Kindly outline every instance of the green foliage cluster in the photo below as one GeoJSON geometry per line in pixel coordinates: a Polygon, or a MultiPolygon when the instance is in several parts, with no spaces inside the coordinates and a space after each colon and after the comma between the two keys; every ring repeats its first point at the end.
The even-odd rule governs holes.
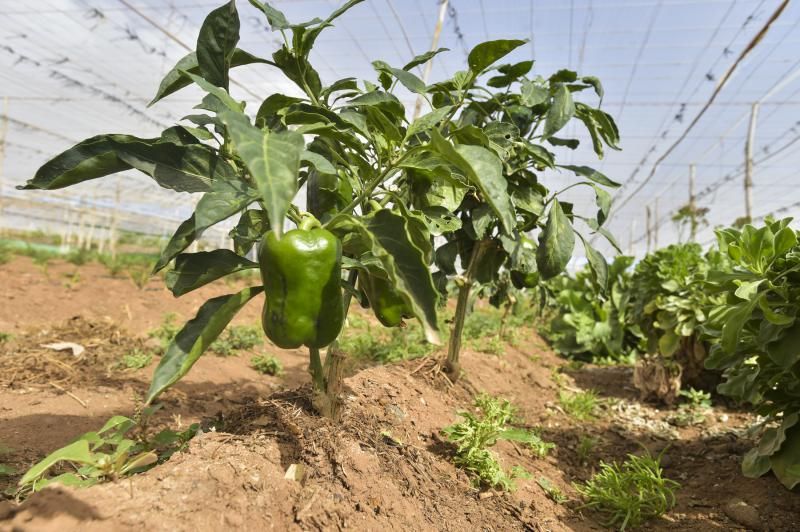
{"type": "Polygon", "coordinates": [[[464,420],[441,430],[449,440],[457,445],[455,460],[455,464],[469,473],[473,478],[475,484],[507,490],[515,489],[515,478],[528,478],[528,473],[520,467],[514,467],[508,473],[504,470],[497,457],[490,449],[499,439],[520,442],[526,444],[540,457],[550,450],[547,445],[536,432],[514,427],[513,424],[515,417],[514,409],[510,402],[482,394],[475,398],[474,404],[479,414],[463,411],[457,412],[464,420]]]}
{"type": "Polygon", "coordinates": [[[149,365],[153,358],[153,353],[149,351],[144,351],[139,349],[135,349],[128,353],[122,356],[116,367],[120,369],[134,370],[141,369],[149,365]]]}
{"type": "Polygon", "coordinates": [[[769,219],[761,228],[746,224],[741,230],[730,228],[717,231],[719,250],[731,261],[732,269],[714,269],[708,275],[708,288],[720,294],[721,299],[711,307],[704,331],[714,342],[705,366],[723,371],[723,381],[718,387],[718,391],[755,407],[756,411],[768,419],[758,446],[746,455],[742,468],[745,475],[753,477],[762,475],[771,470],[786,487],[791,489],[800,484],[800,319],[800,249],[797,232],[789,227],[791,218],[773,221],[769,219]]]}
{"type": "Polygon", "coordinates": [[[251,357],[251,366],[260,373],[272,376],[280,376],[283,372],[283,365],[277,358],[271,355],[262,354],[251,357]]]}
{"type": "MultiPolygon", "coordinates": [[[[143,438],[137,431],[141,432],[142,423],[123,416],[112,416],[101,429],[84,434],[68,445],[52,453],[29,469],[19,482],[19,493],[35,492],[52,483],[59,483],[69,486],[85,487],[107,480],[115,480],[124,476],[146,470],[158,463],[167,459],[173,454],[184,449],[189,440],[199,432],[199,425],[195,424],[181,432],[165,429],[150,438],[143,438]],[[47,473],[56,466],[63,463],[72,465],[71,470],[48,478],[47,473]]],[[[155,409],[148,409],[142,415],[144,420],[153,413],[155,409]]]]}
{"type": "Polygon", "coordinates": [[[660,462],[660,457],[653,457],[649,454],[638,456],[630,454],[623,464],[600,462],[600,471],[583,484],[576,484],[575,488],[585,501],[583,507],[595,510],[607,516],[606,525],[616,527],[620,530],[638,527],[648,520],[662,515],[676,505],[675,491],[680,487],[678,483],[664,477],[660,462]]]}
{"type": "Polygon", "coordinates": [[[212,343],[209,349],[218,355],[223,356],[233,356],[237,351],[244,350],[248,350],[262,344],[264,335],[260,327],[254,326],[241,325],[239,326],[231,326],[212,343]]]}
{"type": "Polygon", "coordinates": [[[575,392],[565,392],[561,390],[558,395],[559,399],[559,403],[565,413],[574,418],[583,421],[592,419],[595,417],[597,409],[600,403],[600,399],[594,390],[590,390],[575,392]]]}
{"type": "Polygon", "coordinates": [[[629,325],[629,304],[631,296],[629,268],[633,261],[633,257],[617,256],[608,267],[607,285],[600,285],[590,270],[586,269],[580,271],[573,277],[566,275],[559,276],[543,284],[546,310],[551,319],[546,321],[540,331],[556,351],[563,355],[596,362],[631,362],[639,343],[639,337],[629,325]]]}

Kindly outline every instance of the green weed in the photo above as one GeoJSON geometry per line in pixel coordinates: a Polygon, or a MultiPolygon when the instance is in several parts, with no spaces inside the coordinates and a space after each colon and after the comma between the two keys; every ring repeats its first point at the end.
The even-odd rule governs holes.
{"type": "Polygon", "coordinates": [[[583,463],[588,462],[590,458],[593,454],[596,446],[599,443],[600,439],[595,437],[587,436],[583,436],[581,439],[577,448],[577,454],[582,464],[583,463]]]}
{"type": "Polygon", "coordinates": [[[372,326],[363,318],[357,315],[348,316],[348,321],[351,326],[345,332],[340,342],[341,350],[354,358],[384,364],[426,356],[434,351],[435,347],[424,340],[421,328],[415,324],[409,324],[405,327],[397,327],[389,329],[378,326],[372,326]]]}
{"type": "Polygon", "coordinates": [[[535,433],[509,425],[514,421],[514,409],[510,402],[482,394],[475,399],[474,404],[480,414],[476,415],[470,412],[462,411],[458,413],[464,420],[443,429],[443,433],[449,440],[457,445],[455,464],[473,477],[475,484],[509,490],[515,489],[515,479],[530,477],[522,467],[513,467],[508,473],[504,471],[495,453],[488,449],[501,439],[519,442],[531,445],[541,440],[535,433]]]}
{"type": "Polygon", "coordinates": [[[283,374],[283,367],[280,361],[272,355],[257,355],[251,358],[251,366],[257,371],[266,375],[277,376],[283,374]]]}
{"type": "Polygon", "coordinates": [[[532,440],[528,444],[529,447],[538,458],[545,458],[551,451],[557,447],[555,443],[549,442],[542,439],[540,433],[535,430],[530,432],[532,440]]]}
{"type": "Polygon", "coordinates": [[[210,345],[209,349],[221,356],[229,356],[234,355],[237,351],[250,349],[263,343],[263,334],[261,328],[256,326],[231,326],[210,345]]]}
{"type": "Polygon", "coordinates": [[[174,312],[165,314],[161,325],[148,333],[148,337],[158,339],[161,345],[160,349],[161,353],[165,352],[170,344],[181,328],[181,327],[175,323],[178,317],[174,312]]]}
{"type": "Polygon", "coordinates": [[[689,390],[680,390],[680,396],[686,398],[687,402],[678,406],[677,412],[670,417],[668,421],[674,425],[682,427],[704,424],[706,420],[706,415],[711,408],[711,394],[690,387],[689,390]]]}
{"type": "Polygon", "coordinates": [[[621,465],[614,463],[600,463],[600,471],[585,483],[575,485],[575,489],[581,494],[586,501],[582,508],[589,508],[608,516],[605,525],[617,527],[621,530],[637,527],[649,519],[662,515],[676,504],[675,491],[681,486],[676,482],[664,477],[660,462],[660,455],[654,458],[649,453],[642,456],[628,455],[628,459],[621,465]]]}
{"type": "Polygon", "coordinates": [[[7,342],[5,341],[10,341],[13,337],[14,336],[10,333],[0,332],[0,343],[7,342]]]}
{"type": "Polygon", "coordinates": [[[559,402],[562,408],[569,416],[582,421],[594,418],[596,410],[600,402],[598,395],[592,390],[573,393],[566,393],[559,390],[559,402]]]}
{"type": "Polygon", "coordinates": [[[116,366],[118,369],[131,370],[136,370],[141,369],[149,365],[153,358],[153,352],[146,352],[139,349],[135,349],[129,353],[122,356],[122,357],[116,366]]]}
{"type": "Polygon", "coordinates": [[[542,476],[537,480],[537,484],[542,488],[547,496],[552,500],[558,504],[562,504],[567,502],[568,498],[560,489],[547,478],[542,476]]]}

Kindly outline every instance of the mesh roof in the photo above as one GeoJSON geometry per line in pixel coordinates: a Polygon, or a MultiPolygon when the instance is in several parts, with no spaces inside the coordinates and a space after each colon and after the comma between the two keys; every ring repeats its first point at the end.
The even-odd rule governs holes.
{"type": "MultiPolygon", "coordinates": [[[[563,148],[562,162],[594,166],[626,186],[615,195],[619,207],[608,225],[625,251],[645,252],[645,210],[649,205],[657,222],[659,246],[685,238],[670,219],[675,210],[687,202],[689,165],[696,165],[697,205],[709,208],[709,226],[700,229],[698,241],[710,242],[713,224],[728,224],[744,213],[743,173],[745,144],[752,103],[761,102],[754,144],[753,217],[774,213],[793,216],[800,208],[800,179],[794,170],[800,162],[800,30],[800,4],[792,2],[737,71],[698,124],[641,188],[656,159],[678,138],[711,95],[718,80],[778,6],[780,0],[452,0],[439,45],[452,50],[435,58],[430,82],[465,68],[467,50],[484,39],[527,38],[531,43],[515,51],[510,60],[537,59],[533,71],[546,76],[565,66],[601,78],[607,94],[601,106],[618,120],[623,152],[610,152],[602,162],[596,161],[583,127],[571,126],[582,144],[575,152],[563,148]]],[[[91,135],[114,132],[153,137],[188,113],[201,97],[199,90],[188,88],[147,109],[161,77],[193,46],[204,16],[223,1],[179,0],[0,0],[0,104],[8,117],[1,191],[5,204],[0,220],[4,226],[56,229],[84,214],[102,225],[117,205],[122,228],[167,235],[189,214],[198,198],[161,190],[145,176],[128,173],[53,192],[17,191],[12,188],[24,182],[50,156],[91,135]]],[[[324,32],[310,58],[326,83],[348,76],[375,80],[370,60],[381,59],[397,67],[430,47],[439,0],[366,0],[324,32]]],[[[254,109],[272,92],[297,93],[296,88],[268,65],[234,69],[231,93],[254,109]]],[[[245,1],[239,1],[242,30],[241,48],[264,57],[277,48],[277,36],[266,29],[262,16],[245,1]]],[[[341,2],[318,0],[285,0],[272,2],[294,22],[327,15],[341,2]]],[[[594,197],[588,193],[570,192],[578,211],[594,212],[594,197]]],[[[547,174],[544,182],[553,189],[573,177],[547,174]]],[[[596,98],[585,93],[584,100],[596,105],[596,98]]],[[[404,100],[411,108],[414,101],[409,93],[404,100]]],[[[598,241],[600,249],[609,253],[611,248],[598,241]]]]}

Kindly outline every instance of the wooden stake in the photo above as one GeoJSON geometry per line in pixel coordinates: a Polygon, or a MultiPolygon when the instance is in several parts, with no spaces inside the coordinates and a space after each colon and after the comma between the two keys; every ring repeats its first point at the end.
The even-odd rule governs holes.
{"type": "Polygon", "coordinates": [[[747,139],[745,147],[745,178],[744,182],[745,202],[745,215],[748,223],[752,221],[752,185],[753,159],[752,154],[755,131],[759,107],[759,102],[752,103],[750,120],[747,139]]]}
{"type": "MultiPolygon", "coordinates": [[[[450,0],[440,0],[440,7],[437,22],[434,31],[430,51],[435,51],[438,45],[439,40],[448,6],[450,0]]],[[[422,78],[422,81],[427,84],[428,79],[432,68],[432,58],[426,63],[422,78]]],[[[416,101],[413,119],[415,119],[420,115],[422,106],[424,99],[420,94],[416,101]]]]}

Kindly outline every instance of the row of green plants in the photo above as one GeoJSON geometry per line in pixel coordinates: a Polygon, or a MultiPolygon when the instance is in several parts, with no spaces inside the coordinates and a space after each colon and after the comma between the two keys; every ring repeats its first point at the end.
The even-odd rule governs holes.
{"type": "Polygon", "coordinates": [[[768,220],[761,226],[717,229],[717,247],[705,252],[695,243],[672,245],[649,254],[634,266],[629,258],[617,258],[614,265],[620,267],[605,286],[598,285],[587,271],[548,282],[544,313],[551,313],[542,329],[556,350],[565,355],[605,361],[629,361],[637,359],[633,382],[643,393],[672,404],[681,394],[681,387],[715,388],[718,392],[752,408],[765,419],[759,427],[759,443],[743,458],[743,474],[755,477],[771,471],[788,489],[800,484],[800,278],[800,248],[797,231],[789,227],[792,219],[768,220]]]}

